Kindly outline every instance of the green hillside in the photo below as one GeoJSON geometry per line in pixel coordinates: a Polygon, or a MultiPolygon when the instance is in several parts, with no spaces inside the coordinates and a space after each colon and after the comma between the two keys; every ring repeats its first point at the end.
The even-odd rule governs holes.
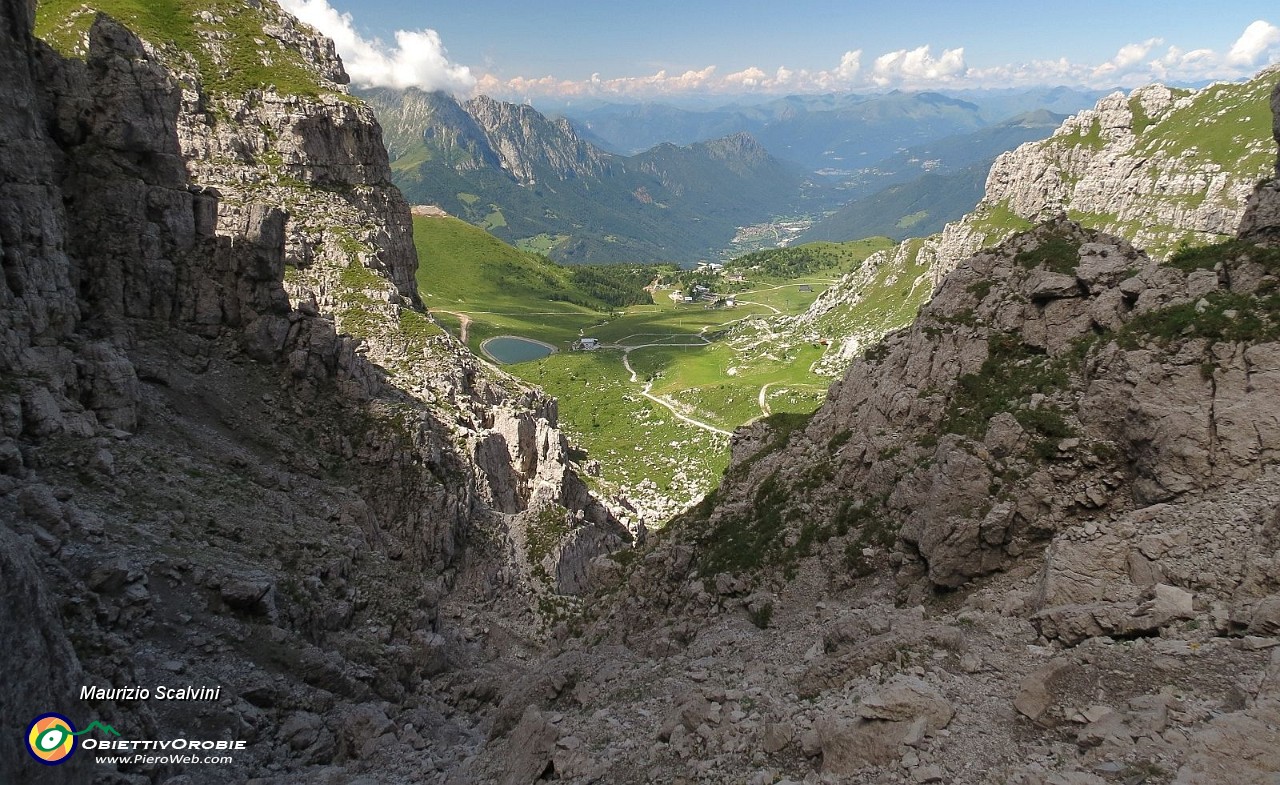
{"type": "Polygon", "coordinates": [[[725,264],[726,270],[736,273],[745,273],[755,270],[770,278],[788,279],[807,274],[822,272],[841,274],[849,272],[874,252],[892,247],[892,241],[884,236],[868,236],[864,239],[841,242],[813,242],[789,247],[763,250],[742,255],[725,264]]]}
{"type": "Polygon", "coordinates": [[[479,228],[453,217],[414,216],[414,241],[419,254],[418,285],[424,303],[444,325],[457,326],[464,312],[475,324],[468,332],[468,342],[477,353],[484,338],[515,332],[559,345],[573,341],[585,327],[598,323],[617,306],[653,302],[644,287],[668,267],[635,265],[564,267],[542,256],[517,249],[479,228]]]}
{"type": "Polygon", "coordinates": [[[282,12],[272,4],[248,3],[234,0],[38,0],[35,33],[65,55],[84,56],[87,33],[99,11],[121,21],[142,38],[163,49],[192,56],[197,66],[200,80],[207,93],[239,95],[250,89],[272,88],[280,94],[307,95],[336,94],[301,54],[263,30],[278,25],[282,12]]]}
{"type": "Polygon", "coordinates": [[[595,311],[609,311],[611,304],[582,290],[574,283],[572,271],[541,256],[522,251],[500,240],[482,229],[453,217],[414,217],[414,243],[420,251],[418,278],[423,291],[439,302],[460,302],[483,303],[491,310],[526,309],[532,301],[567,302],[595,311]]]}
{"type": "Polygon", "coordinates": [[[728,432],[753,419],[773,413],[813,411],[823,399],[829,381],[811,371],[823,348],[812,344],[784,346],[768,337],[769,329],[742,332],[734,328],[745,321],[760,325],[805,311],[829,285],[872,253],[893,245],[886,237],[842,244],[824,243],[748,255],[727,265],[722,277],[706,271],[697,277],[671,266],[561,266],[543,257],[516,249],[480,229],[454,218],[415,217],[415,238],[420,260],[418,278],[421,295],[436,320],[457,336],[465,319],[468,345],[481,355],[486,338],[511,334],[547,343],[559,350],[543,359],[504,366],[559,399],[561,422],[574,443],[603,464],[600,476],[592,479],[605,494],[623,494],[650,511],[674,511],[712,489],[728,459],[728,432]],[[743,281],[732,284],[734,305],[712,295],[687,303],[674,292],[688,293],[695,278],[720,292],[741,274],[743,281]],[[597,338],[603,347],[595,351],[569,351],[569,344],[582,336],[597,338]],[[618,303],[617,298],[638,293],[640,302],[618,303]],[[641,287],[658,281],[651,296],[641,287]]]}

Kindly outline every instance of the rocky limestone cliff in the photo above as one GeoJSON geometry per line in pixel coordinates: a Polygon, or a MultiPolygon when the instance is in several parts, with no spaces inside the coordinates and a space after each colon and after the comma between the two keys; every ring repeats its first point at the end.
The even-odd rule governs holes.
{"type": "MultiPolygon", "coordinates": [[[[1240,225],[1240,234],[1243,239],[1255,242],[1274,245],[1280,242],[1280,236],[1275,228],[1280,225],[1280,160],[1277,160],[1274,178],[1260,184],[1251,195],[1240,225]]],[[[1280,146],[1280,84],[1276,85],[1271,94],[1271,108],[1273,116],[1273,137],[1280,146]]]]}
{"type": "Polygon", "coordinates": [[[606,176],[615,165],[613,157],[582,141],[567,120],[547,118],[529,106],[500,102],[484,95],[464,102],[444,93],[373,88],[359,93],[389,126],[388,148],[394,158],[407,155],[412,158],[425,137],[430,145],[440,150],[458,172],[480,171],[490,168],[504,171],[522,186],[535,186],[540,174],[552,173],[560,180],[606,176]]]}
{"type": "Polygon", "coordinates": [[[1095,107],[1067,119],[1048,140],[1025,144],[999,157],[988,174],[984,197],[974,211],[938,234],[906,243],[873,257],[826,292],[810,309],[786,327],[811,340],[817,337],[835,338],[820,367],[835,376],[887,331],[905,325],[942,280],[962,260],[1036,223],[1063,213],[1090,228],[1124,237],[1156,258],[1165,258],[1183,244],[1197,245],[1236,236],[1256,183],[1272,171],[1268,97],[1275,82],[1275,69],[1268,69],[1246,83],[1213,85],[1198,91],[1172,90],[1159,84],[1105,97],[1095,107]],[[904,307],[884,308],[878,302],[887,281],[904,307]],[[901,278],[911,281],[905,294],[894,286],[901,278]]]}
{"type": "Polygon", "coordinates": [[[448,721],[436,702],[451,671],[481,653],[472,625],[475,603],[494,604],[534,635],[555,620],[533,610],[582,587],[592,561],[632,539],[572,472],[552,401],[476,361],[418,310],[408,209],[390,182],[378,126],[368,110],[341,92],[342,70],[329,45],[269,4],[215,8],[200,19],[215,28],[237,13],[259,19],[263,32],[298,56],[322,92],[232,91],[200,61],[232,38],[210,34],[201,57],[150,44],[107,16],[88,16],[79,57],[64,58],[31,36],[34,5],[9,1],[3,5],[0,143],[0,512],[4,576],[20,588],[0,622],[13,638],[4,690],[5,782],[166,779],[178,769],[152,765],[114,775],[83,756],[50,772],[38,771],[18,743],[30,718],[46,710],[111,723],[133,738],[153,738],[164,729],[207,738],[242,738],[253,747],[228,769],[192,771],[193,782],[215,782],[370,755],[366,730],[383,728],[391,704],[421,691],[416,714],[394,726],[406,745],[473,733],[469,724],[448,721]],[[163,702],[79,701],[78,687],[167,683],[222,685],[225,699],[196,714],[163,702]]]}
{"type": "Polygon", "coordinates": [[[1249,194],[1271,166],[1267,98],[1276,76],[1274,69],[1243,85],[1216,85],[1198,92],[1176,91],[1156,85],[1102,99],[1096,107],[1068,119],[1050,139],[1037,145],[1026,145],[999,158],[988,177],[985,202],[990,206],[1004,205],[1019,217],[1034,221],[1068,210],[1090,226],[1122,235],[1160,257],[1168,254],[1180,243],[1213,241],[1235,235],[1249,194]]]}
{"type": "MultiPolygon", "coordinates": [[[[417,301],[415,274],[417,264],[407,206],[392,183],[379,127],[370,109],[342,92],[345,73],[330,44],[269,3],[254,8],[264,33],[286,43],[288,52],[304,54],[300,64],[315,84],[289,93],[273,86],[237,92],[209,76],[207,68],[184,69],[184,53],[143,43],[143,48],[166,66],[183,90],[175,128],[191,182],[216,193],[220,225],[239,226],[263,204],[282,207],[286,291],[304,314],[332,314],[338,330],[361,340],[360,351],[389,373],[394,384],[431,404],[444,402],[466,415],[454,423],[452,437],[467,453],[485,458],[476,464],[486,476],[479,486],[487,504],[506,513],[522,511],[536,495],[537,505],[584,502],[586,491],[567,464],[564,440],[555,429],[555,402],[476,361],[466,351],[437,335],[413,308],[417,301]],[[523,422],[542,439],[506,439],[507,422],[523,422]]],[[[219,59],[232,59],[219,53],[235,48],[216,32],[251,11],[233,6],[204,14],[204,46],[219,59]]],[[[287,333],[279,320],[251,328],[271,352],[287,333]]],[[[296,352],[289,359],[297,374],[305,371],[309,358],[296,352]]],[[[597,504],[586,504],[602,522],[610,516],[597,504]]],[[[218,314],[197,313],[194,321],[218,320],[218,314]]]]}
{"type": "Polygon", "coordinates": [[[360,96],[378,115],[383,131],[388,154],[394,160],[411,153],[414,147],[420,144],[425,133],[440,134],[434,141],[448,153],[454,165],[475,168],[486,166],[501,166],[483,131],[458,100],[444,92],[426,92],[412,88],[403,90],[375,87],[360,91],[360,96]]]}
{"type": "Polygon", "coordinates": [[[466,112],[479,124],[500,160],[502,168],[509,172],[523,185],[536,184],[535,173],[540,170],[550,170],[559,173],[560,177],[597,177],[605,175],[609,168],[611,157],[579,139],[568,120],[561,118],[550,120],[529,106],[500,102],[485,96],[479,96],[465,103],[466,112]]]}

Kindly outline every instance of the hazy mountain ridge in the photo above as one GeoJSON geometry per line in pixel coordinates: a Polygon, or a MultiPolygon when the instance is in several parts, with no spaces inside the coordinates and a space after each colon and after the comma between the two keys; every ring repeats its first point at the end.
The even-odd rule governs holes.
{"type": "Polygon", "coordinates": [[[362,92],[388,124],[396,180],[411,201],[440,205],[444,210],[484,227],[509,242],[522,241],[562,262],[691,261],[714,258],[735,234],[737,227],[800,208],[811,192],[801,169],[773,158],[750,137],[742,134],[683,147],[665,144],[629,158],[602,152],[580,138],[566,119],[550,119],[531,108],[481,97],[461,104],[446,95],[380,90],[362,92]]]}
{"type": "MultiPolygon", "coordinates": [[[[1041,110],[1067,115],[1092,104],[1103,92],[1055,88],[1042,90],[1002,91],[973,91],[952,96],[939,93],[837,94],[814,96],[789,96],[748,105],[736,104],[704,109],[688,109],[659,103],[623,104],[562,108],[557,111],[570,118],[581,134],[602,148],[627,153],[639,152],[665,142],[685,144],[742,131],[755,135],[774,155],[817,169],[866,167],[926,138],[930,140],[987,126],[1008,124],[1017,116],[1041,110]]],[[[1012,148],[1004,147],[982,155],[983,159],[1012,148]]]]}
{"type": "Polygon", "coordinates": [[[899,241],[912,237],[924,236],[938,232],[949,222],[962,217],[981,199],[987,174],[991,165],[990,161],[947,172],[927,172],[908,182],[889,186],[874,194],[851,202],[818,223],[797,238],[796,242],[841,241],[871,236],[886,236],[899,241]]]}
{"type": "Polygon", "coordinates": [[[798,237],[797,242],[830,240],[839,241],[882,234],[897,239],[926,236],[941,231],[945,224],[960,218],[973,209],[985,192],[986,177],[996,156],[1027,142],[1044,138],[1056,130],[1066,118],[1043,109],[1019,115],[1005,122],[967,134],[948,137],[905,150],[880,162],[843,186],[844,193],[854,195],[854,199],[798,237]],[[882,186],[886,187],[864,196],[857,196],[882,186]]]}

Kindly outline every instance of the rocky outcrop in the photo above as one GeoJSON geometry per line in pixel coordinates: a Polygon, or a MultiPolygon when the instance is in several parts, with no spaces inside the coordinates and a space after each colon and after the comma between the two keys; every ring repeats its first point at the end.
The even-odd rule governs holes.
{"type": "MultiPolygon", "coordinates": [[[[1276,177],[1259,185],[1251,196],[1239,228],[1240,237],[1249,241],[1274,245],[1280,243],[1280,238],[1275,227],[1280,226],[1280,162],[1277,162],[1276,177]]],[[[1273,118],[1273,136],[1280,145],[1280,83],[1271,93],[1271,107],[1273,118]]]]}
{"type": "MultiPolygon", "coordinates": [[[[1006,565],[1073,522],[1192,496],[1226,484],[1253,480],[1277,457],[1280,441],[1268,398],[1275,346],[1263,303],[1272,274],[1264,253],[1243,249],[1189,270],[1159,265],[1119,238],[1097,234],[1060,219],[974,257],[948,276],[913,328],[890,336],[832,388],[827,402],[782,450],[739,451],[710,526],[749,525],[764,486],[794,525],[886,527],[898,531],[894,561],[904,578],[918,568],[935,587],[954,587],[1006,565]],[[1219,332],[1208,326],[1228,310],[1234,320],[1249,308],[1259,309],[1259,329],[1219,332]],[[848,501],[865,505],[855,516],[848,501]],[[820,483],[812,475],[826,464],[820,483]],[[804,507],[803,517],[786,513],[804,507]]],[[[748,429],[739,438],[761,443],[748,429]]]]}
{"type": "MultiPolygon", "coordinates": [[[[1086,227],[1122,237],[1157,259],[1166,258],[1182,245],[1218,242],[1240,233],[1256,239],[1250,203],[1256,182],[1272,172],[1268,101],[1277,72],[1270,68],[1244,84],[1216,84],[1198,91],[1174,90],[1158,84],[1105,97],[1093,108],[1068,118],[1048,139],[1023,145],[999,157],[988,174],[984,197],[972,213],[946,226],[942,232],[875,255],[828,290],[805,313],[783,327],[804,340],[831,339],[831,346],[817,368],[836,376],[886,332],[905,326],[942,281],[961,261],[1037,223],[1065,213],[1086,227]]],[[[1255,220],[1259,227],[1267,225],[1273,216],[1255,220]]]]}
{"type": "Polygon", "coordinates": [[[465,104],[466,111],[483,130],[502,167],[524,185],[535,184],[537,171],[555,171],[563,179],[571,177],[598,177],[607,174],[611,157],[579,139],[568,120],[561,118],[550,120],[529,106],[496,101],[486,96],[479,96],[465,104]]]}

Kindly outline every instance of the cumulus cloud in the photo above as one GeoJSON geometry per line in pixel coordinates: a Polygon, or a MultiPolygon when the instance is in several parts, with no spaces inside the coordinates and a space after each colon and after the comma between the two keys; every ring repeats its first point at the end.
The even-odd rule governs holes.
{"type": "MultiPolygon", "coordinates": [[[[775,93],[834,92],[899,87],[922,91],[934,87],[1019,87],[1062,85],[1103,88],[1136,87],[1151,82],[1197,82],[1250,77],[1265,65],[1280,60],[1280,27],[1261,19],[1249,25],[1228,50],[1182,49],[1155,37],[1121,46],[1112,57],[1100,63],[1059,58],[970,68],[963,47],[942,50],[937,56],[930,45],[887,52],[872,58],[861,49],[847,50],[827,68],[812,69],[780,67],[769,69],[752,65],[726,74],[713,66],[676,72],[664,70],[645,76],[602,77],[598,72],[587,79],[565,79],[557,76],[501,78],[488,73],[473,82],[477,91],[512,100],[528,100],[540,96],[576,97],[589,96],[652,99],[685,93],[775,93]]],[[[440,56],[434,67],[450,68],[436,37],[435,44],[425,48],[440,56]]],[[[324,5],[326,0],[286,0],[293,5],[324,5]]],[[[348,71],[357,74],[348,58],[348,71]]]]}
{"type": "Polygon", "coordinates": [[[763,70],[757,67],[750,67],[741,71],[729,74],[724,77],[724,82],[728,85],[739,85],[744,88],[755,88],[760,86],[768,81],[768,76],[763,70]]]}
{"type": "Polygon", "coordinates": [[[1226,59],[1229,64],[1240,66],[1255,66],[1270,50],[1273,57],[1276,49],[1280,47],[1280,28],[1261,19],[1251,23],[1233,45],[1227,54],[1226,59]]]}
{"type": "Polygon", "coordinates": [[[835,70],[834,75],[837,79],[852,82],[857,76],[861,69],[861,60],[862,50],[852,50],[846,52],[841,58],[840,62],[835,70]]]}
{"type": "Polygon", "coordinates": [[[1097,66],[1093,72],[1095,76],[1114,78],[1115,75],[1128,73],[1142,66],[1144,61],[1154,47],[1162,43],[1161,39],[1153,38],[1140,43],[1131,43],[1121,47],[1115,56],[1110,60],[1097,66]]]}
{"type": "Polygon", "coordinates": [[[939,58],[933,58],[929,45],[910,50],[905,49],[887,53],[876,58],[873,65],[871,80],[877,85],[919,86],[953,81],[964,74],[967,69],[964,59],[964,48],[946,49],[939,58]]]}
{"type": "Polygon", "coordinates": [[[470,92],[478,83],[469,68],[450,62],[438,32],[428,29],[417,31],[395,31],[395,45],[391,48],[378,39],[366,39],[356,31],[350,14],[340,13],[325,0],[280,0],[284,9],[333,40],[353,83],[367,87],[380,86],[398,88],[416,87],[428,91],[470,92]]]}

